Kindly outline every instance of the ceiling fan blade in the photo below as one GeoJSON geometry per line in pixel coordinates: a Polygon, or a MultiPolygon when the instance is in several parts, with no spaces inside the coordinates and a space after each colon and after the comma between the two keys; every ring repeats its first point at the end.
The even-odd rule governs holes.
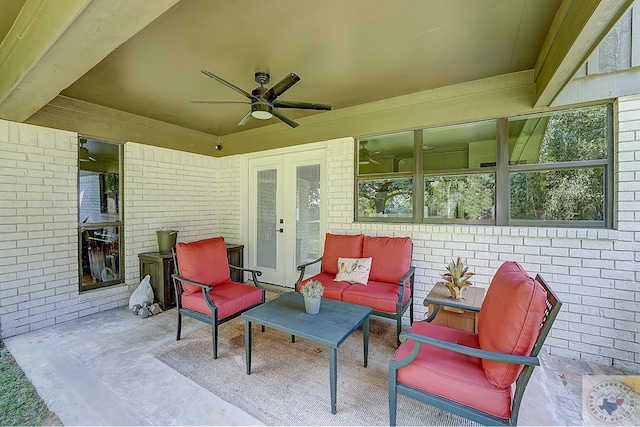
{"type": "Polygon", "coordinates": [[[251,102],[239,101],[218,101],[198,100],[192,100],[191,103],[198,104],[251,104],[251,102]]]}
{"type": "Polygon", "coordinates": [[[264,97],[270,101],[276,100],[275,99],[291,87],[300,80],[300,77],[293,73],[286,76],[265,93],[264,97]]]}
{"type": "Polygon", "coordinates": [[[305,102],[293,101],[276,101],[272,104],[277,108],[291,108],[313,110],[331,110],[331,105],[305,102]]]}
{"type": "Polygon", "coordinates": [[[238,124],[238,126],[240,126],[244,125],[248,122],[251,117],[251,111],[249,111],[240,121],[238,124]]]}
{"type": "Polygon", "coordinates": [[[287,116],[281,111],[276,108],[273,108],[272,112],[275,117],[276,117],[290,126],[294,128],[298,126],[299,124],[287,116]]]}
{"type": "Polygon", "coordinates": [[[221,78],[206,70],[201,70],[202,73],[211,78],[238,92],[250,99],[255,99],[256,97],[251,94],[243,89],[221,78]]]}

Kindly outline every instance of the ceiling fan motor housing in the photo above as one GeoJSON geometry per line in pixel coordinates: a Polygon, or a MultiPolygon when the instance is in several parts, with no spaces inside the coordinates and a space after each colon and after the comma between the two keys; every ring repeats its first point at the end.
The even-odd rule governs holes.
{"type": "Polygon", "coordinates": [[[263,85],[268,84],[270,80],[270,74],[264,71],[257,71],[255,74],[255,80],[258,84],[263,85]]]}

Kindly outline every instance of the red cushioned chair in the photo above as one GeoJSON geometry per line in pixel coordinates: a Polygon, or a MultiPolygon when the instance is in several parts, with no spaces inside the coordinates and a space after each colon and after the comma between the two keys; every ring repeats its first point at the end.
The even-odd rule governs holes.
{"type": "Polygon", "coordinates": [[[539,365],[538,354],[562,304],[539,274],[534,281],[516,262],[505,262],[496,272],[480,310],[477,334],[437,325],[424,321],[416,322],[410,331],[401,333],[401,344],[390,363],[389,374],[389,399],[390,425],[396,425],[396,408],[397,392],[485,425],[515,425],[524,391],[535,366],[539,365]]]}
{"type": "Polygon", "coordinates": [[[224,238],[218,237],[187,243],[178,243],[173,251],[174,259],[177,273],[172,275],[176,297],[178,313],[176,340],[180,340],[181,333],[182,315],[188,316],[211,325],[212,329],[213,357],[217,360],[218,326],[238,316],[243,312],[265,302],[265,291],[259,281],[260,271],[236,267],[228,263],[227,253],[224,238]],[[230,268],[237,270],[251,272],[253,285],[233,282],[230,277],[230,268]]]}

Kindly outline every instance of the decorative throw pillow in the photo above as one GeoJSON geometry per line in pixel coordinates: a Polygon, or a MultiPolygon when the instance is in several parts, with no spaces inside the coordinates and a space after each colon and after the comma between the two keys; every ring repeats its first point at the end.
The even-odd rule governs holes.
{"type": "Polygon", "coordinates": [[[334,281],[346,281],[352,283],[357,283],[365,285],[367,284],[372,262],[372,258],[346,258],[338,257],[338,271],[334,281]]]}

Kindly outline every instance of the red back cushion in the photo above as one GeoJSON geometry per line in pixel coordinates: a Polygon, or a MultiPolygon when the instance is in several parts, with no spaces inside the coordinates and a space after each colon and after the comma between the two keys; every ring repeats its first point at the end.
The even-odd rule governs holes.
{"type": "MultiPolygon", "coordinates": [[[[478,321],[478,336],[480,348],[488,351],[519,355],[529,355],[538,337],[546,308],[546,291],[543,286],[530,277],[522,267],[516,262],[504,262],[493,278],[481,308],[478,321]]],[[[489,382],[500,388],[510,387],[524,367],[517,365],[483,359],[482,365],[489,382]]]]}
{"type": "Polygon", "coordinates": [[[338,271],[338,257],[353,258],[360,258],[362,254],[363,236],[362,234],[354,235],[339,235],[327,233],[326,235],[322,263],[322,272],[335,275],[338,271]]]}
{"type": "Polygon", "coordinates": [[[368,280],[391,283],[397,283],[409,269],[411,265],[412,249],[412,242],[410,237],[376,237],[364,236],[363,253],[362,257],[372,257],[372,264],[368,280]]]}
{"type": "MultiPolygon", "coordinates": [[[[230,273],[225,243],[223,237],[218,237],[187,243],[178,243],[175,248],[178,266],[179,274],[187,279],[210,285],[215,285],[230,282],[230,273]]],[[[191,294],[197,292],[201,292],[201,287],[184,283],[183,284],[184,293],[191,294]]]]}

